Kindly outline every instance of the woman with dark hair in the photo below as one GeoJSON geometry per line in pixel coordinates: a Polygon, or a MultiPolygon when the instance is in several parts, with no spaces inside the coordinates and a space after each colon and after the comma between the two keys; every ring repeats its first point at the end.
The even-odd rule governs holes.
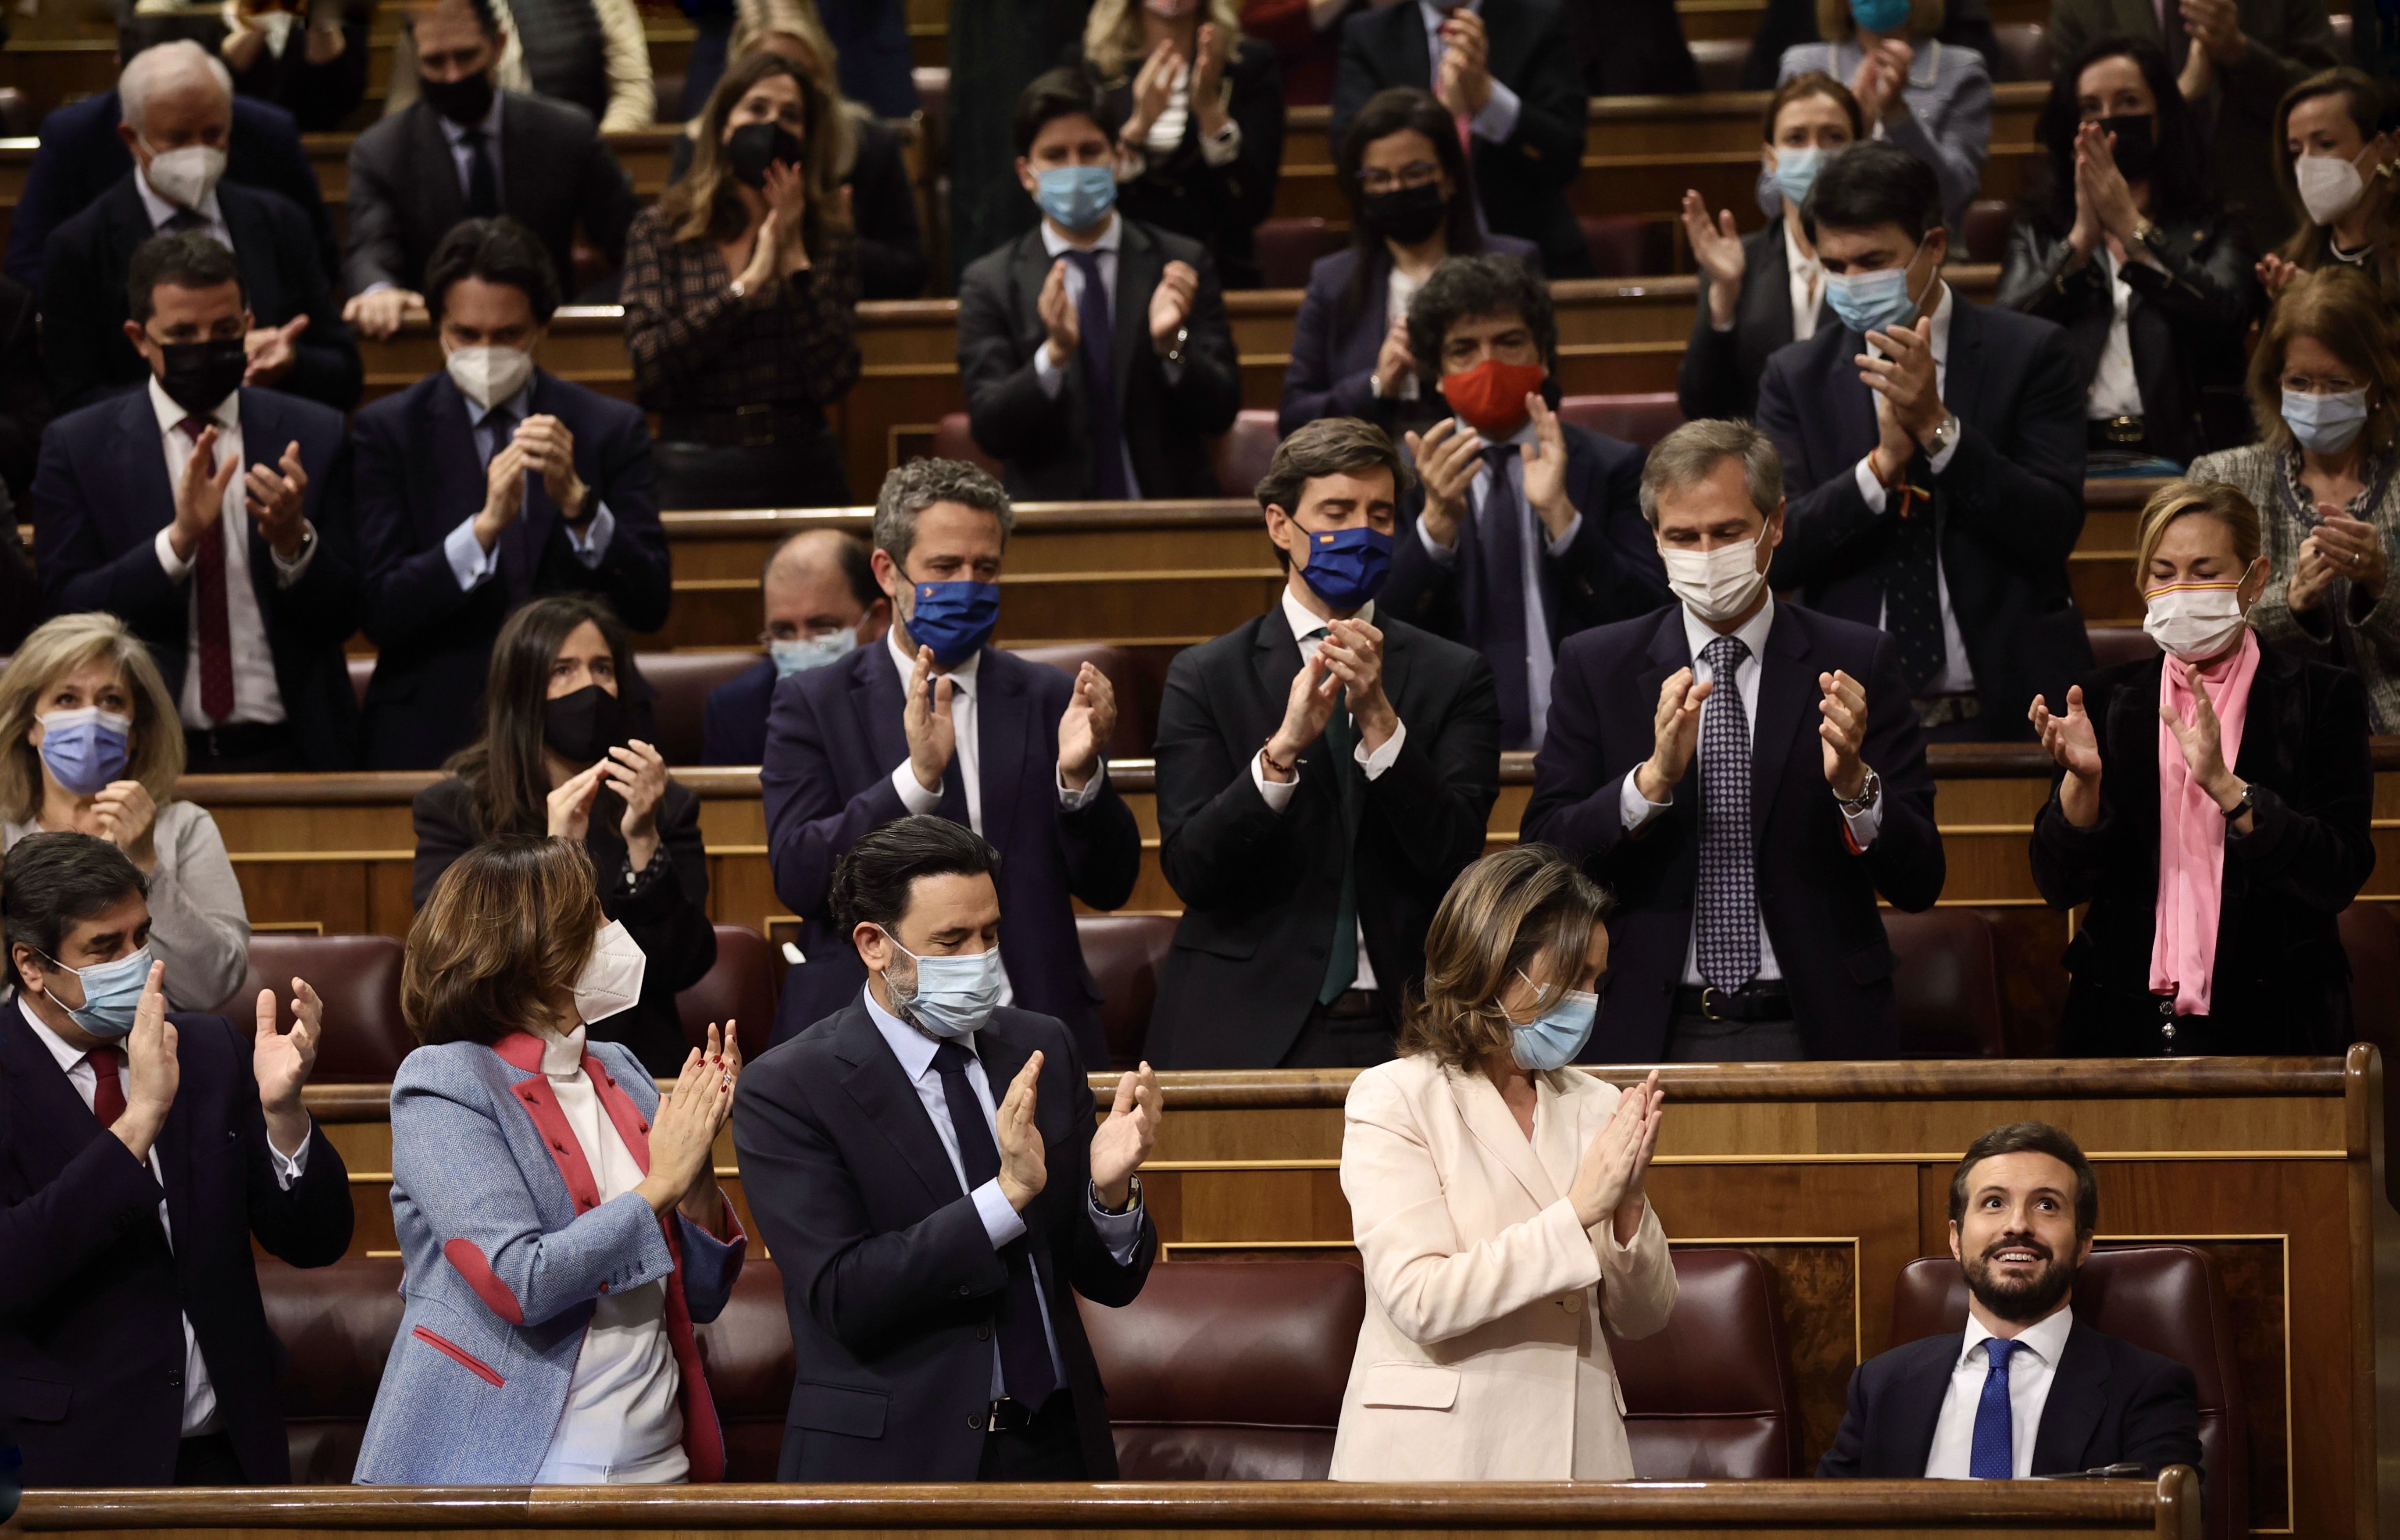
{"type": "Polygon", "coordinates": [[[1538,272],[1538,249],[1531,242],[1481,230],[1468,166],[1452,117],[1428,91],[1395,87],[1371,96],[1352,121],[1337,162],[1337,178],[1352,210],[1353,246],[1316,262],[1295,322],[1291,354],[1278,415],[1278,431],[1286,436],[1306,422],[1331,416],[1370,419],[1392,432],[1430,423],[1443,412],[1438,396],[1422,389],[1406,335],[1409,300],[1447,256],[1491,251],[1511,255],[1538,272]]]}
{"type": "Polygon", "coordinates": [[[706,909],[708,875],[695,795],[673,780],[654,745],[630,735],[626,694],[636,683],[625,632],[604,603],[580,596],[556,595],[535,601],[512,614],[495,644],[484,697],[484,732],[446,764],[449,775],[416,795],[413,811],[417,843],[411,896],[422,907],[448,868],[473,846],[502,835],[546,835],[582,846],[600,876],[600,902],[609,920],[621,921],[648,961],[636,1002],[591,1025],[594,1040],[623,1043],[657,1075],[672,1074],[688,1043],[675,998],[714,966],[716,941],[706,909]]]}
{"type": "Polygon", "coordinates": [[[2209,186],[2206,154],[2162,49],[2148,41],[2115,37],[2093,44],[2055,76],[2038,130],[2050,157],[2047,196],[2028,205],[2013,226],[1997,302],[2064,326],[2085,386],[2092,475],[2177,473],[2202,452],[2245,440],[2242,343],[2257,303],[2252,252],[2238,222],[2220,209],[2209,186]]]}
{"type": "MultiPolygon", "coordinates": [[[[1820,42],[1786,48],[1778,64],[1779,82],[1817,71],[1847,83],[1873,136],[1894,143],[1935,170],[1945,225],[1958,226],[1976,193],[1990,146],[1991,76],[1982,53],[1940,39],[1946,21],[1944,0],[1815,0],[1820,42]]],[[[1762,173],[1757,186],[1762,208],[1772,209],[1779,195],[1772,180],[1762,173]]]]}
{"type": "Polygon", "coordinates": [[[735,62],[718,83],[701,118],[691,170],[629,229],[623,306],[639,402],[662,419],[655,454],[661,507],[669,510],[843,505],[851,497],[841,445],[825,422],[825,408],[844,396],[861,371],[854,308],[860,296],[858,252],[836,175],[847,144],[847,123],[832,98],[799,65],[763,49],[735,62]]]}
{"type": "Polygon", "coordinates": [[[2275,252],[2261,259],[2257,272],[2270,295],[2279,295],[2296,276],[2334,263],[2363,269],[2388,299],[2400,295],[2400,210],[2395,209],[2394,190],[2400,186],[2400,131],[2377,132],[2387,93],[2374,79],[2356,68],[2338,67],[2312,75],[2289,89],[2275,110],[2276,176],[2296,224],[2293,235],[2275,252]]]}

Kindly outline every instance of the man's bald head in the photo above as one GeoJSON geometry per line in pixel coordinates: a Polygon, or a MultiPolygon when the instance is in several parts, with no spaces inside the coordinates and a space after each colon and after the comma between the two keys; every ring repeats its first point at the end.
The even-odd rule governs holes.
{"type": "MultiPolygon", "coordinates": [[[[187,38],[143,48],[123,67],[118,83],[121,123],[150,138],[160,150],[182,146],[158,143],[171,129],[191,118],[221,120],[222,129],[213,142],[221,149],[230,128],[234,89],[229,69],[213,54],[187,38]]],[[[204,143],[195,137],[185,143],[204,143]]]]}
{"type": "Polygon", "coordinates": [[[867,547],[857,538],[837,530],[820,529],[797,534],[782,544],[769,559],[762,574],[767,636],[771,640],[796,640],[838,630],[852,630],[862,644],[879,638],[889,624],[889,604],[876,581],[867,547]]]}

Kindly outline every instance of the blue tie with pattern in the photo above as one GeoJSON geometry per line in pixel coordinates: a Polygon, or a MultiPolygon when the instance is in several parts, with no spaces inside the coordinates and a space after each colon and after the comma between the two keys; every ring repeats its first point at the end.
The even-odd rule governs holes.
{"type": "Polygon", "coordinates": [[[1984,1342],[1988,1368],[1978,1403],[1971,1439],[1970,1477],[1978,1479],[2008,1479],[2013,1478],[2012,1415],[2010,1383],[2010,1358],[2019,1342],[1992,1337],[1984,1342]]]}
{"type": "Polygon", "coordinates": [[[1748,646],[1737,636],[1722,635],[1708,643],[1701,656],[1712,672],[1713,688],[1704,706],[1699,736],[1702,829],[1695,920],[1697,956],[1702,978],[1723,992],[1744,988],[1757,972],[1760,951],[1751,810],[1751,743],[1743,699],[1737,681],[1737,669],[1749,654],[1748,646]]]}

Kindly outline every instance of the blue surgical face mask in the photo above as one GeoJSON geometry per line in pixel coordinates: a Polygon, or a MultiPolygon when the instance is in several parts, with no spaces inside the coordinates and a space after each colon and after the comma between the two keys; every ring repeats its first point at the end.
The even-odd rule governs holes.
{"type": "Polygon", "coordinates": [[[45,733],[39,753],[53,777],[68,790],[79,796],[92,796],[121,775],[129,762],[131,717],[93,707],[43,714],[38,718],[45,733]]]}
{"type": "Polygon", "coordinates": [[[1825,297],[1844,325],[1853,332],[1888,331],[1915,320],[1919,308],[1919,296],[1912,296],[1908,289],[1908,263],[1899,266],[1855,274],[1828,274],[1825,279],[1825,297]]]}
{"type": "Polygon", "coordinates": [[[1823,163],[1825,154],[1820,147],[1811,146],[1778,146],[1775,151],[1777,159],[1773,177],[1780,196],[1787,204],[1795,209],[1805,203],[1823,163]]]}
{"type": "Polygon", "coordinates": [[[968,581],[915,583],[913,610],[906,619],[907,633],[914,643],[932,648],[936,661],[947,667],[955,666],[975,653],[988,640],[996,625],[1000,601],[999,585],[968,581]]]}
{"type": "MultiPolygon", "coordinates": [[[[1588,1043],[1596,1019],[1598,994],[1592,991],[1567,991],[1530,1024],[1511,1024],[1511,1054],[1520,1068],[1539,1071],[1557,1070],[1573,1062],[1588,1043]]],[[[1518,975],[1530,985],[1534,982],[1520,971],[1518,975]]]]}
{"type": "Polygon", "coordinates": [[[999,1004],[1005,978],[998,947],[975,954],[919,957],[885,932],[893,946],[915,964],[915,982],[905,999],[896,984],[885,975],[900,1013],[930,1035],[947,1040],[963,1037],[985,1026],[999,1004]]]}
{"type": "Polygon", "coordinates": [[[1897,33],[1904,28],[1912,10],[1911,0],[1849,0],[1849,8],[1853,20],[1861,31],[1880,34],[1897,33]]]}
{"type": "Polygon", "coordinates": [[[855,632],[849,627],[792,639],[770,639],[768,649],[779,680],[834,663],[852,651],[858,644],[855,632]]]}
{"type": "Polygon", "coordinates": [[[2322,395],[2286,389],[2283,393],[2282,416],[2293,436],[2302,447],[2322,454],[2337,454],[2348,448],[2362,430],[2369,416],[2365,388],[2322,395]]]}
{"type": "Polygon", "coordinates": [[[1082,232],[1101,223],[1112,209],[1117,191],[1113,168],[1108,165],[1047,167],[1038,172],[1035,200],[1043,212],[1064,229],[1082,232]]]}
{"type": "Polygon", "coordinates": [[[1307,562],[1301,574],[1307,585],[1335,611],[1356,611],[1375,598],[1388,573],[1394,548],[1394,537],[1362,525],[1332,531],[1316,532],[1300,529],[1306,540],[1307,562]]]}
{"type": "Polygon", "coordinates": [[[52,966],[75,974],[81,984],[86,1002],[79,1008],[51,997],[84,1031],[97,1038],[121,1039],[131,1030],[154,957],[147,944],[123,959],[81,969],[70,969],[44,956],[52,966]]]}

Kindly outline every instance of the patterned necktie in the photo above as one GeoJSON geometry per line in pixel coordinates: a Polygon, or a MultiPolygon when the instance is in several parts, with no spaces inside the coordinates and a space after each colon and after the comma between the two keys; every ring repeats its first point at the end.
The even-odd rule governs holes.
{"type": "Polygon", "coordinates": [[[113,1048],[97,1048],[87,1054],[84,1058],[93,1069],[96,1078],[92,1109],[96,1118],[104,1130],[112,1128],[127,1111],[128,1104],[119,1074],[123,1056],[119,1050],[113,1048]]]}
{"type": "Polygon", "coordinates": [[[1093,457],[1095,496],[1101,500],[1126,500],[1133,496],[1126,478],[1120,400],[1113,375],[1113,322],[1098,252],[1070,250],[1065,253],[1083,279],[1077,303],[1080,350],[1087,387],[1089,439],[1093,457]]]}
{"type": "Polygon", "coordinates": [[[467,194],[467,211],[470,217],[491,218],[500,213],[495,169],[488,149],[488,137],[480,128],[464,132],[461,139],[469,151],[470,162],[467,194]]]}
{"type": "MultiPolygon", "coordinates": [[[[235,693],[230,644],[225,541],[229,537],[229,521],[221,515],[216,524],[199,534],[194,557],[197,584],[200,706],[214,726],[223,724],[235,707],[235,693]]],[[[186,417],[178,427],[198,452],[198,439],[212,424],[198,416],[186,417]]],[[[213,477],[218,465],[212,454],[206,464],[207,472],[213,477]]]]}
{"type": "Polygon", "coordinates": [[[1722,991],[1730,992],[1745,987],[1758,970],[1759,937],[1751,807],[1751,743],[1737,670],[1749,654],[1748,646],[1736,635],[1721,635],[1708,644],[1701,655],[1711,670],[1713,688],[1703,707],[1699,736],[1702,830],[1695,920],[1698,960],[1703,979],[1722,991]]]}
{"type": "Polygon", "coordinates": [[[1482,451],[1491,471],[1479,525],[1480,551],[1476,600],[1480,609],[1480,649],[1493,668],[1501,709],[1503,748],[1521,749],[1531,742],[1528,623],[1524,598],[1523,564],[1527,538],[1523,505],[1510,481],[1508,466],[1520,458],[1515,444],[1490,444],[1482,451]]]}
{"type": "MultiPolygon", "coordinates": [[[[1913,689],[1920,689],[1947,666],[1946,643],[1941,620],[1938,569],[1938,527],[1934,498],[1916,497],[1911,500],[1883,563],[1882,575],[1886,609],[1886,626],[1897,647],[1904,675],[1913,689]]],[[[1888,499],[1902,496],[1895,489],[1887,491],[1888,499]]]]}
{"type": "MultiPolygon", "coordinates": [[[[1021,1236],[1001,1249],[1010,1275],[999,1315],[999,1345],[1004,1390],[1009,1397],[1037,1411],[1057,1383],[1043,1320],[1028,1238],[1021,1236]]],[[[940,1077],[969,1193],[999,1176],[1002,1161],[980,1097],[965,1073],[976,1057],[972,1049],[954,1040],[938,1045],[932,1061],[940,1077]]]]}
{"type": "Polygon", "coordinates": [[[1970,1476],[1978,1479],[2008,1479],[2013,1478],[2012,1415],[2010,1383],[2010,1358],[2019,1342],[1992,1337],[1984,1342],[1988,1368],[1978,1403],[1972,1432],[1970,1476]]]}
{"type": "MultiPolygon", "coordinates": [[[[1356,726],[1346,707],[1346,694],[1337,693],[1322,741],[1336,788],[1343,830],[1342,879],[1333,935],[1330,941],[1327,973],[1320,988],[1319,1003],[1330,1004],[1356,982],[1357,959],[1357,908],[1355,851],[1360,807],[1356,759],[1356,726]]],[[[1322,645],[1329,633],[1321,628],[1310,634],[1322,645]]]]}

